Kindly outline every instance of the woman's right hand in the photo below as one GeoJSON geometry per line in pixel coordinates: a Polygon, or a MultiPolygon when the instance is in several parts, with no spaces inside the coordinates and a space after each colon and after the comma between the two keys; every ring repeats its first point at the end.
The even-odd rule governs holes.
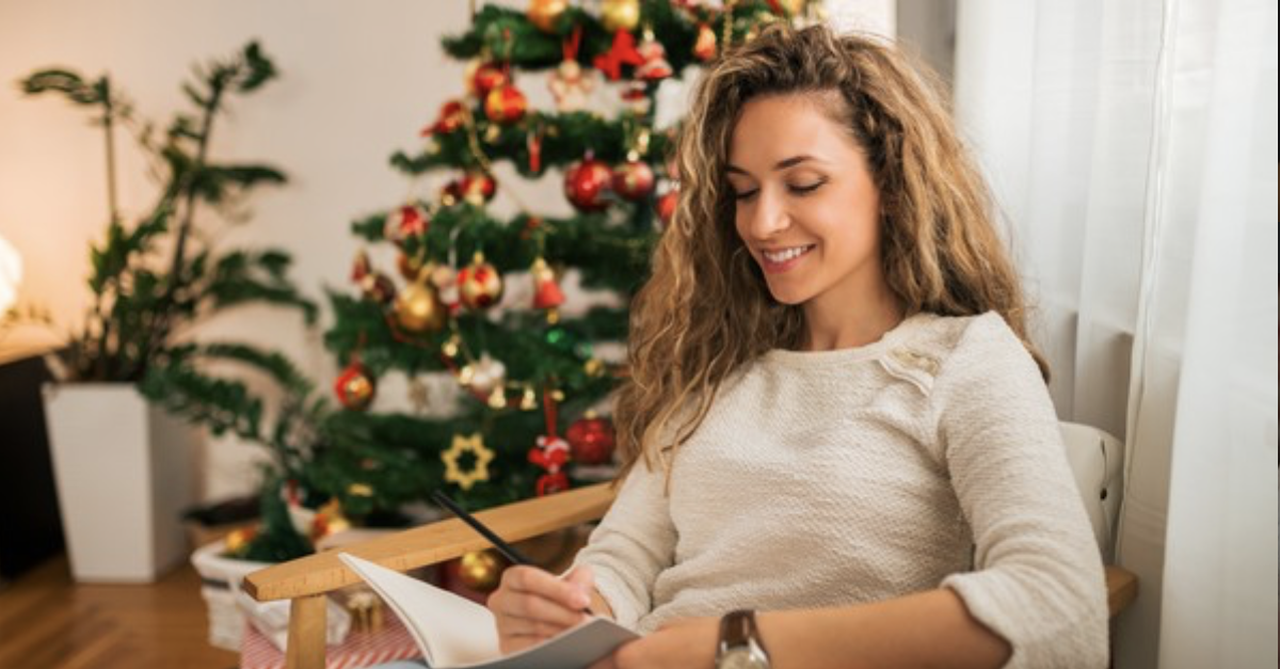
{"type": "Polygon", "coordinates": [[[504,655],[541,642],[587,619],[594,589],[594,580],[590,568],[584,565],[577,566],[562,579],[536,567],[517,565],[504,570],[500,587],[490,595],[487,605],[495,616],[500,649],[504,655]]]}

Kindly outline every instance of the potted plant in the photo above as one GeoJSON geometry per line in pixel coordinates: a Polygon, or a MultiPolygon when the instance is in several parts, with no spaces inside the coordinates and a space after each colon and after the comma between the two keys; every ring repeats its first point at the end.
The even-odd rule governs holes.
{"type": "Polygon", "coordinates": [[[46,410],[62,514],[74,576],[82,581],[148,581],[186,555],[180,515],[194,500],[192,451],[200,425],[217,434],[228,431],[271,448],[278,464],[286,465],[306,438],[301,433],[324,404],[310,400],[311,384],[284,356],[246,343],[198,341],[193,331],[211,315],[248,303],[267,303],[298,310],[312,324],[317,310],[289,278],[290,255],[278,249],[218,250],[197,223],[197,214],[220,213],[233,220],[243,218],[243,199],[258,187],[285,183],[285,174],[267,165],[216,162],[209,153],[215,122],[233,97],[251,94],[277,75],[273,62],[252,42],[230,58],[206,63],[181,87],[192,109],[176,114],[163,130],[143,120],[105,74],[93,82],[66,68],[37,71],[20,82],[27,95],[54,93],[89,112],[103,129],[107,151],[108,219],[104,241],[91,245],[89,287],[94,300],[83,325],[68,334],[65,346],[46,358],[57,381],[46,388],[46,410]],[[154,206],[132,226],[119,213],[116,194],[115,133],[119,126],[129,131],[150,161],[160,189],[154,206]],[[226,376],[230,366],[265,376],[278,388],[279,408],[268,412],[263,392],[254,392],[244,375],[226,376]]]}

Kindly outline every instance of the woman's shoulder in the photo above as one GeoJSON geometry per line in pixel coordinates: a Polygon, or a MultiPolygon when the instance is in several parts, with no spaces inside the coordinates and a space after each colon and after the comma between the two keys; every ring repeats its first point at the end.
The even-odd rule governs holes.
{"type": "Polygon", "coordinates": [[[925,311],[910,318],[900,327],[903,331],[894,336],[894,343],[886,352],[888,359],[924,369],[935,377],[969,365],[989,364],[1012,357],[1031,359],[1021,341],[1000,314],[990,311],[982,314],[965,316],[945,316],[925,311]]]}

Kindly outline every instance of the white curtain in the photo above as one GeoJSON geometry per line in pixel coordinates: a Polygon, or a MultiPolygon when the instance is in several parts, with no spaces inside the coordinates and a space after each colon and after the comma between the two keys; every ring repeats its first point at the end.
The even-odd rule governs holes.
{"type": "Polygon", "coordinates": [[[958,121],[992,182],[1031,295],[1037,304],[1036,335],[1054,370],[1051,390],[1061,418],[1100,426],[1127,441],[1126,486],[1116,556],[1107,556],[1140,576],[1140,596],[1121,617],[1114,637],[1115,667],[1277,667],[1277,620],[1277,369],[1277,263],[1277,10],[1275,0],[960,0],[958,5],[955,103],[958,121]]]}

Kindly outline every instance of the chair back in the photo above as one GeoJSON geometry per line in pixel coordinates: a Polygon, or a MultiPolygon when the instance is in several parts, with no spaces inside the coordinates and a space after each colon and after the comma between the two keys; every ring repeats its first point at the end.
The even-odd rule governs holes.
{"type": "Polygon", "coordinates": [[[1115,538],[1115,531],[1123,488],[1124,445],[1115,437],[1095,427],[1071,422],[1061,422],[1060,426],[1065,445],[1067,458],[1094,531],[1104,562],[1112,564],[1115,538]]]}

